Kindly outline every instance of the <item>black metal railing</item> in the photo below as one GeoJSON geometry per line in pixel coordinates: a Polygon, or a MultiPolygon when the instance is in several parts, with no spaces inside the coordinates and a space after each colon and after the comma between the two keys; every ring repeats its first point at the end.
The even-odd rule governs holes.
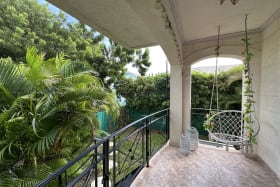
{"type": "Polygon", "coordinates": [[[97,187],[101,185],[106,187],[111,186],[129,186],[142,168],[149,165],[149,159],[169,140],[169,109],[163,110],[144,117],[130,124],[109,136],[98,141],[92,146],[83,151],[82,153],[52,174],[44,180],[37,184],[38,187],[47,186],[93,186],[97,187]]]}

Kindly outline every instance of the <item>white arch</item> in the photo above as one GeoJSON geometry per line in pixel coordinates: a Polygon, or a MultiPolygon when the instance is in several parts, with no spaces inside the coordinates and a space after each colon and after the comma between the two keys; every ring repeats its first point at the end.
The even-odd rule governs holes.
{"type": "MultiPolygon", "coordinates": [[[[206,48],[195,51],[190,54],[186,56],[184,56],[184,66],[187,65],[191,65],[201,60],[213,57],[215,57],[214,52],[215,54],[215,48],[214,46],[212,47],[206,48]]],[[[233,58],[241,60],[245,59],[244,58],[241,53],[242,53],[243,46],[239,46],[233,45],[235,46],[222,46],[220,50],[220,57],[226,57],[233,58]]],[[[254,55],[254,57],[260,57],[261,53],[261,51],[257,49],[251,48],[250,50],[254,55]]]]}
{"type": "MultiPolygon", "coordinates": [[[[196,50],[190,51],[184,57],[184,61],[182,70],[183,75],[182,88],[183,92],[182,97],[183,97],[182,112],[183,116],[182,117],[182,131],[184,132],[185,130],[190,128],[191,120],[190,116],[191,110],[191,70],[190,66],[200,60],[205,59],[211,57],[215,57],[214,53],[216,47],[214,41],[212,46],[208,46],[204,48],[202,47],[199,50],[199,45],[197,45],[196,50]]],[[[220,57],[227,57],[234,58],[242,60],[244,58],[241,53],[244,46],[240,45],[229,45],[225,46],[221,46],[220,51],[220,57]]],[[[251,70],[252,74],[260,75],[261,51],[255,48],[251,47],[250,50],[254,55],[252,59],[251,70]]],[[[258,95],[260,87],[259,83],[260,77],[254,76],[253,83],[253,89],[255,92],[255,100],[258,101],[260,96],[258,95]]],[[[258,102],[256,105],[256,113],[258,117],[259,104],[258,102]]],[[[243,97],[242,102],[246,100],[243,97]]],[[[199,44],[203,46],[203,43],[199,44]]]]}

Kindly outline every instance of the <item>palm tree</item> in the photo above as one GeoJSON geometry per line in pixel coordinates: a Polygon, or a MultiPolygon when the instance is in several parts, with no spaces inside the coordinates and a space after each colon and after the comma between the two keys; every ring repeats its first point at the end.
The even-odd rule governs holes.
{"type": "Polygon", "coordinates": [[[69,152],[79,151],[85,146],[91,143],[95,130],[97,124],[95,114],[98,110],[104,110],[110,112],[115,118],[118,114],[118,105],[113,94],[104,88],[98,79],[93,76],[93,72],[87,70],[87,66],[83,63],[66,61],[63,54],[58,55],[55,59],[44,60],[43,54],[38,54],[37,50],[33,48],[28,48],[26,56],[26,64],[15,65],[10,59],[0,59],[0,89],[1,101],[0,128],[1,135],[0,142],[0,168],[5,160],[16,160],[5,168],[10,169],[20,161],[24,162],[23,166],[37,168],[39,162],[50,160],[61,157],[69,156],[69,152]],[[75,146],[69,144],[73,139],[76,141],[75,146]],[[86,140],[88,144],[77,145],[86,140]]]}

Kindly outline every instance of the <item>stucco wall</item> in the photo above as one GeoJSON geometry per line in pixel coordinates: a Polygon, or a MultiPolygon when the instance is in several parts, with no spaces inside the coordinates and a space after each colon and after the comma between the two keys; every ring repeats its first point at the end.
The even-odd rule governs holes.
{"type": "Polygon", "coordinates": [[[280,175],[280,22],[279,24],[280,19],[278,18],[269,26],[263,31],[262,36],[262,52],[261,75],[260,106],[260,119],[261,129],[258,138],[258,154],[272,169],[279,177],[280,175]]]}
{"type": "Polygon", "coordinates": [[[170,69],[171,67],[170,86],[170,140],[169,145],[179,147],[180,143],[180,136],[182,132],[182,102],[183,104],[182,97],[183,92],[182,89],[182,66],[180,65],[172,65],[171,63],[170,69]]]}

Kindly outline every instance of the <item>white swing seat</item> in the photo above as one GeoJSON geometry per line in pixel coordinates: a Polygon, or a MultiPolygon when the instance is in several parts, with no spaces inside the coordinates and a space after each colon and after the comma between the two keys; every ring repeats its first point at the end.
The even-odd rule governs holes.
{"type": "MultiPolygon", "coordinates": [[[[208,130],[209,134],[209,139],[212,140],[216,141],[218,143],[222,143],[228,145],[244,146],[250,144],[250,141],[246,132],[247,132],[244,123],[243,115],[242,111],[234,110],[226,110],[217,113],[212,116],[207,120],[207,124],[211,124],[211,128],[208,130]]],[[[252,123],[248,124],[246,124],[246,126],[250,126],[253,130],[254,131],[253,136],[254,137],[258,134],[259,130],[259,124],[255,117],[256,116],[252,116],[252,123]]]]}

